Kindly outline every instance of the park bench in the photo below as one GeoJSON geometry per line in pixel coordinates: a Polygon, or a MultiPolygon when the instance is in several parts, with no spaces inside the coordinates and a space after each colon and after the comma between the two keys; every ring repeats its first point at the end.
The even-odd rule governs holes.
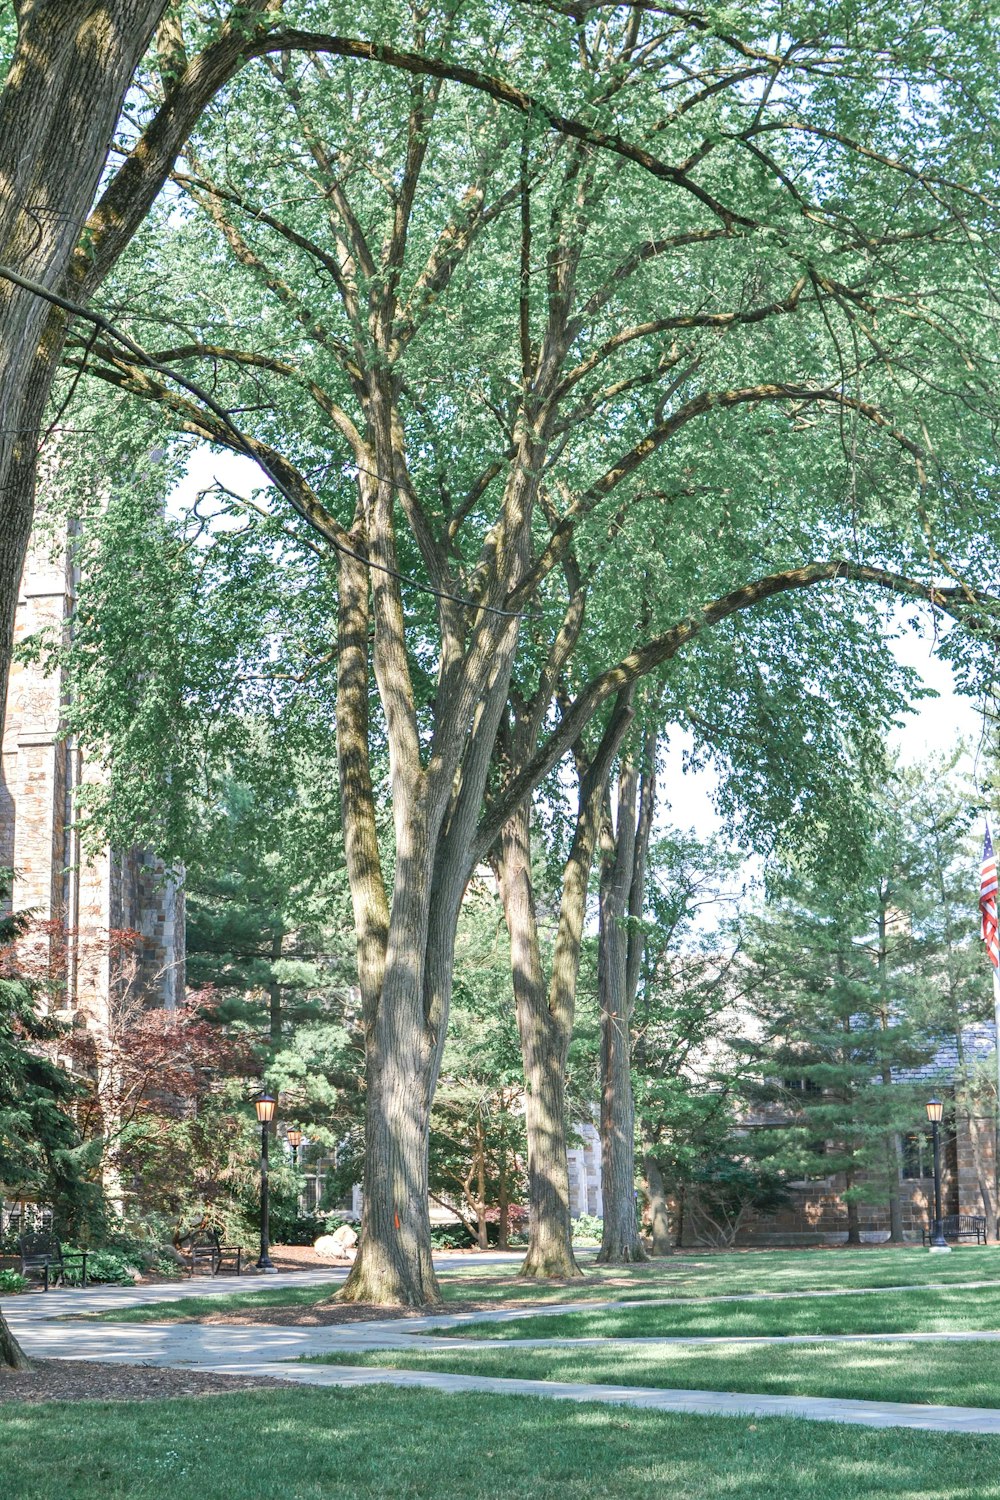
{"type": "Polygon", "coordinates": [[[202,1270],[214,1276],[229,1265],[239,1277],[242,1273],[243,1247],[223,1244],[217,1231],[209,1230],[198,1230],[181,1241],[179,1246],[180,1252],[186,1261],[188,1271],[192,1278],[202,1270]]]}
{"type": "MultiPolygon", "coordinates": [[[[985,1245],[987,1241],[986,1228],[987,1222],[986,1217],[966,1214],[945,1216],[942,1220],[942,1232],[946,1240],[972,1240],[985,1245]]],[[[933,1220],[922,1231],[922,1241],[925,1245],[930,1243],[933,1232],[933,1220]]]]}
{"type": "Polygon", "coordinates": [[[40,1276],[43,1281],[43,1288],[47,1292],[50,1286],[61,1283],[66,1286],[66,1268],[72,1269],[79,1263],[81,1271],[80,1286],[87,1286],[87,1251],[65,1251],[56,1236],[46,1233],[23,1233],[19,1237],[21,1272],[25,1277],[40,1276]]]}

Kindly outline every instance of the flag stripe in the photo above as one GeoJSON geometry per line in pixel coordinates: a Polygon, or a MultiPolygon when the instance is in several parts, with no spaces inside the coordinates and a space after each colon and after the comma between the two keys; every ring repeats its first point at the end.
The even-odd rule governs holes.
{"type": "Polygon", "coordinates": [[[979,905],[982,921],[982,935],[989,958],[995,969],[1000,970],[1000,927],[997,898],[998,888],[997,863],[993,848],[988,824],[984,840],[979,905]]]}

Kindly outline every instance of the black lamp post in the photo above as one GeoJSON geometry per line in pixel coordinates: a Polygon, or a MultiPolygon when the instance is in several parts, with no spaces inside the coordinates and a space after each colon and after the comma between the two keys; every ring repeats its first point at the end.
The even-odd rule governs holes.
{"type": "Polygon", "coordinates": [[[269,1157],[269,1127],[275,1116],[277,1099],[264,1092],[254,1100],[257,1117],[261,1125],[261,1157],[260,1166],[261,1178],[260,1201],[260,1255],[256,1265],[257,1269],[263,1271],[272,1271],[276,1269],[270,1259],[269,1252],[269,1208],[268,1185],[269,1157]]]}
{"type": "Polygon", "coordinates": [[[298,1163],[298,1153],[299,1147],[302,1141],[302,1131],[295,1126],[286,1130],[286,1138],[292,1150],[292,1155],[293,1167],[297,1167],[298,1163]]]}
{"type": "Polygon", "coordinates": [[[943,1228],[941,1192],[940,1143],[939,1127],[943,1117],[943,1103],[936,1097],[926,1103],[927,1116],[932,1128],[935,1207],[930,1247],[933,1252],[949,1251],[950,1247],[944,1237],[943,1228]]]}

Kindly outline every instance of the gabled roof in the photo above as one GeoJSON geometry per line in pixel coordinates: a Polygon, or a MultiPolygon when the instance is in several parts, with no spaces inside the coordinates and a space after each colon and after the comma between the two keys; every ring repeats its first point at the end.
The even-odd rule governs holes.
{"type": "MultiPolygon", "coordinates": [[[[942,1078],[953,1079],[959,1071],[959,1049],[954,1035],[942,1036],[932,1059],[918,1067],[893,1069],[892,1076],[894,1081],[905,1083],[936,1080],[942,1078]]],[[[972,1023],[962,1029],[962,1045],[966,1067],[990,1059],[996,1048],[996,1027],[994,1022],[972,1023]]]]}

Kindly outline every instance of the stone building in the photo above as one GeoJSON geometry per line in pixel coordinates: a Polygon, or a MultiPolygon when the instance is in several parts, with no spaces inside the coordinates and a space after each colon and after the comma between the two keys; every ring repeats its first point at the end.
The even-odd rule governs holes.
{"type": "MultiPolygon", "coordinates": [[[[60,670],[48,675],[39,666],[15,664],[11,677],[0,764],[0,869],[12,870],[12,910],[32,913],[37,934],[31,941],[47,948],[63,992],[59,1008],[97,1035],[108,1028],[114,989],[126,983],[143,1003],[173,1007],[184,994],[184,892],[148,850],[104,850],[95,856],[83,851],[74,824],[75,795],[81,784],[101,772],[87,763],[76,743],[62,733],[67,684],[60,670]],[[126,931],[137,935],[127,943],[128,963],[114,935],[126,931]]],[[[36,533],[24,571],[15,624],[16,642],[44,630],[66,639],[78,582],[72,547],[73,522],[36,533]]]]}
{"type": "MultiPolygon", "coordinates": [[[[981,1168],[996,1213],[996,1121],[992,1114],[971,1113],[956,1085],[962,1072],[956,1040],[944,1039],[929,1062],[918,1068],[902,1070],[893,1076],[901,1084],[925,1084],[927,1099],[936,1093],[946,1104],[941,1137],[942,1214],[988,1214],[980,1184],[981,1168]]],[[[770,1215],[751,1218],[736,1237],[735,1244],[747,1246],[839,1243],[847,1238],[847,1209],[842,1195],[847,1185],[841,1174],[789,1184],[787,1205],[770,1215]]],[[[900,1141],[898,1185],[904,1236],[918,1240],[933,1216],[933,1167],[929,1129],[919,1113],[912,1131],[900,1141]]],[[[962,1046],[965,1068],[975,1064],[995,1068],[996,1030],[994,1023],[977,1023],[962,1030],[962,1046]]],[[[884,1189],[877,1198],[859,1204],[861,1239],[875,1243],[889,1238],[889,1204],[884,1189]]],[[[744,1129],[764,1129],[784,1121],[764,1115],[745,1118],[744,1129]]]]}

